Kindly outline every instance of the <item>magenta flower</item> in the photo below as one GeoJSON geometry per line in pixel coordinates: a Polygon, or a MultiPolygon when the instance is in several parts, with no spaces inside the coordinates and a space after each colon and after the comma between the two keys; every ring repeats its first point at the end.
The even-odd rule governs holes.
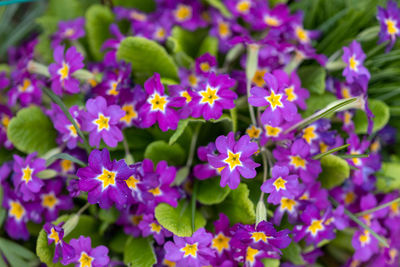
{"type": "MultiPolygon", "coordinates": [[[[62,143],[66,143],[69,149],[73,149],[77,147],[78,140],[82,144],[82,140],[79,136],[77,130],[61,110],[58,105],[53,104],[52,107],[54,116],[52,116],[52,120],[54,124],[55,129],[59,132],[60,135],[58,140],[62,143]]],[[[80,110],[78,106],[74,105],[69,110],[71,115],[76,122],[79,128],[82,123],[80,119],[82,111],[80,110]]]]}
{"type": "Polygon", "coordinates": [[[277,70],[273,72],[274,74],[284,86],[283,90],[287,96],[287,100],[294,103],[302,109],[305,110],[307,107],[305,100],[309,97],[309,92],[308,90],[301,87],[301,82],[299,77],[294,70],[290,75],[290,76],[285,73],[286,72],[279,70],[277,70]]]}
{"type": "Polygon", "coordinates": [[[237,97],[237,94],[229,89],[235,85],[235,81],[227,75],[216,75],[213,71],[209,76],[207,82],[201,83],[200,87],[201,89],[197,91],[191,102],[189,104],[192,109],[192,116],[196,118],[202,116],[207,120],[212,119],[219,119],[222,115],[223,109],[231,109],[235,107],[234,101],[237,97]]]}
{"type": "Polygon", "coordinates": [[[94,248],[92,248],[91,242],[91,238],[89,237],[80,236],[78,239],[71,239],[70,244],[73,248],[75,252],[75,256],[68,264],[75,263],[75,267],[88,266],[99,267],[108,266],[110,260],[108,254],[109,251],[107,247],[103,246],[99,246],[94,248]]]}
{"type": "Polygon", "coordinates": [[[201,7],[200,2],[194,1],[190,1],[186,0],[184,1],[179,1],[176,5],[174,1],[175,6],[172,11],[173,17],[176,23],[184,28],[192,31],[200,27],[206,26],[206,22],[202,19],[201,14],[201,7]]]}
{"type": "Polygon", "coordinates": [[[8,149],[12,149],[13,145],[12,144],[8,139],[7,134],[7,129],[10,121],[12,117],[13,116],[11,111],[7,106],[3,105],[0,104],[0,147],[4,147],[3,146],[8,149]]]}
{"type": "Polygon", "coordinates": [[[202,164],[198,164],[194,166],[193,171],[193,175],[198,179],[202,180],[210,178],[218,175],[218,169],[216,169],[209,164],[208,161],[207,155],[210,154],[215,154],[217,150],[214,142],[210,142],[207,146],[199,146],[197,152],[198,158],[202,161],[207,163],[202,164]]]}
{"type": "Polygon", "coordinates": [[[40,105],[42,101],[42,91],[40,87],[43,86],[43,82],[39,80],[35,77],[36,75],[28,73],[28,72],[17,69],[11,74],[12,82],[13,86],[11,88],[8,92],[8,106],[14,106],[18,102],[24,107],[28,106],[34,103],[40,105]]]}
{"type": "Polygon", "coordinates": [[[37,177],[37,173],[41,171],[46,169],[46,161],[40,158],[36,158],[37,153],[35,152],[28,155],[26,159],[24,159],[17,155],[13,155],[14,159],[13,171],[14,169],[13,180],[14,186],[16,189],[17,194],[21,195],[24,201],[27,201],[35,199],[36,195],[40,190],[43,187],[44,183],[41,179],[37,177]]]}
{"type": "Polygon", "coordinates": [[[262,107],[266,106],[265,110],[261,116],[261,123],[275,126],[279,125],[283,120],[290,122],[294,119],[297,113],[297,109],[294,103],[290,102],[288,99],[287,93],[283,90],[285,86],[282,82],[282,80],[280,77],[283,73],[274,71],[273,75],[268,73],[265,74],[264,79],[269,89],[268,90],[258,87],[253,87],[251,90],[251,95],[248,100],[251,105],[258,107],[262,107]]]}
{"type": "Polygon", "coordinates": [[[362,49],[360,44],[354,40],[349,47],[343,47],[343,54],[342,59],[345,63],[347,65],[343,71],[343,76],[345,76],[348,83],[359,82],[363,89],[366,91],[367,85],[370,78],[370,73],[363,65],[364,59],[365,61],[366,56],[362,49]]]}
{"type": "Polygon", "coordinates": [[[225,260],[233,260],[233,250],[231,247],[230,243],[232,236],[229,225],[229,221],[228,217],[224,214],[220,212],[218,220],[214,222],[215,234],[211,243],[211,248],[216,251],[216,256],[213,262],[212,261],[213,266],[221,266],[225,260]]]}
{"type": "Polygon", "coordinates": [[[214,256],[215,252],[210,247],[213,238],[211,234],[206,232],[204,228],[200,228],[195,232],[193,233],[192,237],[186,237],[182,238],[174,235],[174,242],[169,241],[163,246],[166,252],[165,259],[174,262],[179,266],[189,266],[198,267],[210,264],[210,259],[214,256]]]}
{"type": "Polygon", "coordinates": [[[146,214],[148,215],[144,215],[138,226],[141,229],[143,238],[144,237],[151,236],[153,236],[156,241],[158,245],[163,245],[165,241],[165,238],[173,236],[172,235],[172,233],[160,225],[154,217],[153,214],[146,214]]]}
{"type": "Polygon", "coordinates": [[[55,48],[60,45],[63,40],[72,40],[70,41],[76,40],[84,36],[85,36],[85,20],[82,16],[72,20],[66,21],[60,21],[58,24],[58,29],[52,36],[52,42],[51,44],[53,48],[55,48]]]}
{"type": "Polygon", "coordinates": [[[121,207],[127,202],[128,196],[128,191],[126,179],[127,181],[134,171],[127,166],[124,160],[115,161],[110,161],[110,155],[108,149],[103,149],[102,151],[94,150],[90,153],[88,166],[83,168],[79,168],[76,175],[79,177],[79,189],[82,191],[88,192],[88,202],[92,204],[98,203],[102,209],[107,209],[111,207],[114,202],[121,207]]]}
{"type": "MultiPolygon", "coordinates": [[[[360,229],[355,232],[352,241],[352,246],[354,247],[355,251],[354,255],[354,259],[364,262],[370,260],[373,254],[379,252],[379,241],[373,236],[371,234],[368,230],[364,229],[360,229]]],[[[370,226],[374,231],[379,233],[382,230],[377,221],[373,221],[370,226]]]]}
{"type": "Polygon", "coordinates": [[[57,263],[61,257],[61,263],[64,265],[68,265],[75,256],[75,253],[74,248],[67,243],[63,240],[64,234],[64,230],[61,226],[65,223],[63,222],[59,223],[61,224],[55,225],[54,225],[50,223],[46,223],[43,227],[44,230],[47,234],[48,245],[52,244],[54,242],[55,246],[55,250],[53,260],[54,263],[57,263]]]}
{"type": "Polygon", "coordinates": [[[196,59],[195,64],[195,68],[197,73],[206,77],[208,76],[210,72],[215,72],[215,67],[217,66],[217,62],[215,57],[208,53],[206,53],[196,59]]]}
{"type": "Polygon", "coordinates": [[[161,83],[159,74],[155,73],[152,77],[147,80],[144,85],[146,93],[148,94],[147,100],[141,107],[139,111],[139,116],[142,120],[141,127],[147,128],[158,122],[159,126],[162,131],[166,131],[169,129],[175,130],[177,127],[179,119],[178,113],[172,107],[179,107],[183,106],[185,102],[185,98],[181,97],[170,97],[164,94],[164,87],[161,83]]]}
{"type": "Polygon", "coordinates": [[[235,143],[234,134],[235,133],[231,132],[226,136],[219,136],[216,140],[216,148],[220,154],[217,156],[212,154],[208,154],[208,160],[212,167],[222,170],[221,173],[221,180],[220,184],[222,188],[227,185],[232,189],[236,189],[240,182],[240,175],[247,179],[254,178],[256,174],[255,168],[261,165],[254,162],[251,157],[258,149],[258,145],[254,142],[250,142],[250,138],[247,134],[243,136],[235,143]]]}
{"type": "Polygon", "coordinates": [[[0,74],[0,90],[1,90],[9,86],[10,82],[9,78],[7,77],[7,73],[5,71],[1,71],[0,74]]]}
{"type": "Polygon", "coordinates": [[[82,130],[89,132],[89,145],[99,147],[100,141],[102,138],[106,144],[111,147],[116,147],[118,143],[123,140],[123,136],[121,131],[118,126],[119,121],[126,113],[117,105],[113,105],[107,106],[106,100],[103,97],[99,96],[94,99],[89,99],[86,103],[86,108],[87,112],[82,112],[82,130]]]}
{"type": "Polygon", "coordinates": [[[273,221],[275,225],[280,225],[282,219],[285,213],[286,213],[288,217],[288,221],[292,224],[293,224],[297,221],[299,210],[300,203],[296,199],[292,199],[284,197],[282,197],[280,201],[280,204],[275,210],[273,218],[273,221]]]}
{"type": "Polygon", "coordinates": [[[104,62],[117,63],[116,56],[116,52],[118,48],[120,43],[125,37],[120,31],[117,25],[115,24],[111,24],[109,30],[112,35],[116,37],[106,40],[103,44],[101,49],[104,50],[110,49],[109,50],[105,55],[104,58],[104,62]]]}
{"type": "Polygon", "coordinates": [[[129,89],[122,89],[119,95],[119,102],[123,111],[125,111],[125,115],[120,119],[120,123],[125,127],[129,127],[133,125],[139,126],[139,116],[138,111],[143,104],[146,98],[145,92],[143,90],[140,85],[136,85],[133,90],[129,89]]]}
{"type": "Polygon", "coordinates": [[[379,34],[379,44],[389,40],[390,42],[386,49],[386,52],[390,51],[393,47],[396,40],[399,35],[400,37],[400,9],[395,1],[389,0],[387,3],[387,9],[378,6],[377,18],[380,24],[381,30],[379,34]]]}
{"type": "Polygon", "coordinates": [[[80,91],[79,86],[79,81],[71,76],[76,71],[84,67],[82,54],[80,54],[74,46],[70,47],[67,51],[64,58],[64,46],[57,46],[54,51],[54,55],[55,63],[50,64],[49,69],[51,77],[51,87],[54,93],[61,96],[63,89],[69,93],[77,93],[80,91]]]}
{"type": "Polygon", "coordinates": [[[291,199],[295,198],[299,193],[299,186],[297,178],[297,175],[289,175],[289,169],[285,166],[275,165],[272,169],[272,177],[263,183],[261,190],[266,193],[269,193],[268,202],[275,204],[280,204],[283,197],[291,199]]]}

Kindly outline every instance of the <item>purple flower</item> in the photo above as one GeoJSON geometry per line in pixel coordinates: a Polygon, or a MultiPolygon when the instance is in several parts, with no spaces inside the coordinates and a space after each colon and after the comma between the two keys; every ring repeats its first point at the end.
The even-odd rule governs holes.
{"type": "Polygon", "coordinates": [[[256,20],[254,20],[255,25],[255,28],[260,29],[270,28],[274,29],[278,28],[283,27],[289,22],[291,18],[290,15],[290,11],[287,5],[283,4],[278,4],[272,9],[265,8],[260,10],[260,18],[256,20]]]}
{"type": "MultiPolygon", "coordinates": [[[[81,144],[83,141],[79,136],[77,130],[61,110],[58,105],[53,104],[52,107],[54,111],[53,113],[52,120],[56,129],[61,135],[59,139],[62,143],[66,142],[68,149],[72,149],[76,148],[78,140],[81,144]]],[[[78,126],[78,127],[83,123],[79,120],[81,117],[81,111],[78,106],[74,105],[68,110],[78,126]]]]}
{"type": "Polygon", "coordinates": [[[247,134],[243,136],[235,143],[234,133],[230,132],[227,136],[219,136],[216,140],[216,148],[220,154],[218,156],[210,154],[207,154],[208,160],[212,167],[219,169],[219,168],[223,168],[221,172],[221,180],[220,184],[222,188],[227,185],[232,189],[236,189],[240,182],[240,175],[247,179],[254,178],[256,174],[255,168],[261,165],[254,162],[251,157],[258,149],[258,145],[254,142],[250,142],[250,138],[247,134]]]}
{"type": "Polygon", "coordinates": [[[164,258],[170,261],[176,262],[177,266],[189,266],[198,267],[210,264],[210,259],[215,256],[215,252],[209,247],[213,239],[212,234],[206,232],[204,228],[200,228],[195,232],[193,233],[192,237],[179,237],[174,235],[174,242],[168,241],[164,246],[166,253],[164,258]]]}
{"type": "Polygon", "coordinates": [[[43,227],[44,230],[47,234],[48,245],[52,244],[54,241],[55,245],[55,250],[53,260],[54,263],[57,263],[61,257],[61,262],[63,265],[67,265],[71,263],[71,260],[75,257],[75,253],[74,248],[67,243],[63,240],[64,234],[64,230],[61,226],[65,223],[63,222],[59,223],[61,224],[55,225],[54,225],[50,223],[46,223],[43,227]]]}
{"type": "Polygon", "coordinates": [[[309,92],[308,90],[301,87],[301,82],[299,77],[294,70],[289,77],[284,71],[278,70],[273,72],[275,76],[278,72],[280,81],[284,84],[284,89],[283,89],[286,94],[287,98],[288,101],[294,103],[304,110],[307,108],[305,101],[309,96],[309,92]]]}
{"type": "Polygon", "coordinates": [[[133,90],[127,89],[122,89],[119,95],[121,107],[122,110],[125,111],[125,115],[120,119],[120,123],[122,123],[124,127],[129,127],[133,125],[139,126],[139,118],[138,111],[144,102],[146,97],[144,92],[140,85],[136,85],[133,90]]]}
{"type": "Polygon", "coordinates": [[[213,262],[213,266],[220,265],[226,260],[233,260],[232,253],[233,251],[230,244],[232,237],[230,230],[228,217],[224,214],[220,212],[218,220],[214,222],[215,234],[212,240],[211,244],[211,248],[216,251],[216,256],[213,262]]]}
{"type": "MultiPolygon", "coordinates": [[[[379,241],[373,236],[371,234],[368,230],[364,229],[360,229],[355,232],[353,237],[352,240],[352,244],[355,250],[354,256],[354,259],[364,262],[364,261],[368,261],[371,257],[371,256],[379,251],[379,241]]],[[[370,226],[375,232],[379,232],[381,229],[378,222],[373,222],[370,226]]]]}
{"type": "Polygon", "coordinates": [[[1,71],[0,74],[0,90],[1,90],[9,86],[10,82],[10,81],[7,76],[7,73],[5,71],[1,71]]]}
{"type": "Polygon", "coordinates": [[[195,64],[195,68],[197,73],[206,77],[208,76],[210,72],[214,72],[215,70],[215,66],[217,66],[216,58],[210,54],[208,53],[206,53],[196,59],[195,64]]]}
{"type": "Polygon", "coordinates": [[[110,161],[110,155],[108,149],[103,149],[102,151],[94,150],[90,153],[88,166],[83,168],[78,169],[77,174],[79,178],[79,190],[88,192],[88,202],[92,204],[98,203],[102,209],[107,209],[111,207],[114,202],[118,206],[122,206],[127,202],[128,196],[126,192],[128,191],[126,180],[133,174],[133,170],[127,166],[124,160],[115,161],[110,161]]]}
{"type": "Polygon", "coordinates": [[[202,9],[199,1],[190,1],[186,0],[184,1],[180,1],[180,2],[176,4],[175,8],[172,10],[172,14],[174,18],[176,23],[186,29],[190,30],[194,30],[200,27],[202,27],[206,25],[205,21],[201,18],[201,13],[200,13],[202,9]]]}
{"type": "Polygon", "coordinates": [[[8,210],[8,215],[7,219],[5,223],[5,229],[8,235],[14,239],[19,239],[28,240],[29,234],[26,224],[28,221],[30,216],[30,212],[32,208],[38,208],[34,206],[31,207],[16,196],[15,192],[7,186],[0,185],[4,188],[4,197],[2,203],[3,207],[8,210]]]}
{"type": "Polygon", "coordinates": [[[43,187],[44,183],[41,179],[37,177],[37,173],[41,171],[46,169],[46,160],[39,158],[35,158],[38,154],[35,152],[28,155],[26,159],[22,158],[17,155],[14,155],[14,164],[13,168],[14,172],[13,177],[14,187],[16,188],[16,192],[21,195],[24,201],[27,201],[35,199],[36,195],[40,190],[43,187]]]}
{"type": "Polygon", "coordinates": [[[110,32],[114,37],[115,35],[115,39],[109,39],[104,42],[101,49],[103,50],[110,49],[105,55],[104,57],[104,61],[107,62],[113,63],[117,63],[116,56],[116,52],[118,48],[120,43],[125,37],[120,31],[117,25],[115,24],[111,24],[110,27],[110,32]]]}
{"type": "Polygon", "coordinates": [[[343,76],[345,76],[348,83],[358,82],[366,92],[367,85],[370,78],[370,73],[363,65],[364,59],[365,61],[366,56],[362,49],[360,44],[354,40],[349,47],[343,47],[343,54],[342,59],[345,63],[347,65],[343,71],[343,76]]]}
{"type": "Polygon", "coordinates": [[[386,52],[390,51],[393,47],[397,37],[400,36],[400,10],[396,2],[389,0],[387,3],[387,9],[378,6],[377,18],[380,24],[381,30],[379,34],[379,43],[386,42],[384,41],[390,40],[390,42],[386,49],[386,52]]]}
{"type": "Polygon", "coordinates": [[[153,215],[154,214],[146,214],[148,215],[144,215],[138,226],[141,229],[143,237],[146,237],[152,235],[156,241],[158,245],[163,245],[165,241],[165,238],[173,236],[172,235],[172,233],[161,226],[156,220],[153,215]]]}
{"type": "Polygon", "coordinates": [[[275,204],[279,204],[284,196],[285,197],[291,199],[295,198],[299,192],[299,186],[297,178],[297,175],[289,175],[289,169],[285,166],[281,166],[277,165],[272,168],[272,177],[263,183],[261,190],[266,193],[269,193],[268,202],[275,204]]]}
{"type": "Polygon", "coordinates": [[[283,90],[285,86],[282,82],[281,76],[284,76],[281,71],[274,71],[273,75],[268,73],[265,74],[264,79],[269,89],[269,90],[264,89],[259,87],[253,87],[251,90],[251,95],[248,100],[251,105],[258,107],[262,107],[266,106],[265,110],[261,116],[261,123],[275,126],[279,125],[283,120],[290,122],[294,119],[297,113],[297,109],[295,105],[291,102],[288,99],[287,93],[283,90]]]}
{"type": "Polygon", "coordinates": [[[0,104],[0,147],[4,146],[5,148],[10,149],[13,147],[12,143],[8,140],[7,133],[7,129],[10,121],[12,117],[12,113],[10,109],[7,106],[3,105],[0,104]]]}
{"type": "Polygon", "coordinates": [[[107,247],[103,246],[99,246],[94,248],[92,248],[91,242],[91,238],[89,237],[80,236],[78,239],[71,239],[70,244],[75,251],[75,257],[68,263],[75,263],[77,267],[90,266],[97,267],[108,266],[110,260],[108,254],[109,251],[107,247]]]}
{"type": "Polygon", "coordinates": [[[273,218],[274,224],[279,225],[280,225],[282,218],[286,212],[288,215],[288,221],[293,224],[297,221],[298,213],[299,203],[297,200],[284,197],[282,197],[280,201],[280,205],[276,209],[273,218]]]}
{"type": "Polygon", "coordinates": [[[201,89],[197,91],[191,102],[189,104],[193,111],[192,116],[196,118],[202,115],[206,120],[213,119],[219,119],[222,115],[223,109],[231,109],[235,107],[234,101],[237,97],[236,93],[229,89],[235,85],[235,81],[227,75],[217,75],[213,72],[211,72],[208,78],[208,82],[202,82],[200,86],[201,89]]]}
{"type": "Polygon", "coordinates": [[[185,98],[181,97],[170,97],[164,94],[164,87],[161,83],[159,74],[155,73],[152,77],[147,80],[144,85],[145,90],[148,95],[146,102],[142,106],[139,111],[139,117],[142,118],[141,127],[147,128],[153,125],[157,121],[161,130],[166,131],[169,129],[175,130],[177,127],[179,119],[178,113],[172,107],[179,107],[183,106],[185,102],[185,98]]]}
{"type": "Polygon", "coordinates": [[[82,17],[80,17],[75,19],[67,21],[60,21],[58,24],[58,30],[53,34],[52,39],[53,39],[51,44],[53,48],[55,48],[60,45],[60,43],[64,40],[72,40],[70,41],[76,40],[84,36],[85,36],[85,19],[82,17]]]}
{"type": "Polygon", "coordinates": [[[193,171],[194,176],[198,179],[203,180],[212,177],[217,176],[220,172],[209,164],[208,161],[207,155],[210,154],[216,154],[217,149],[214,142],[210,142],[207,146],[200,146],[197,151],[198,158],[202,161],[206,162],[208,163],[202,164],[198,164],[194,166],[193,171]]]}
{"type": "Polygon", "coordinates": [[[99,96],[94,99],[89,99],[86,103],[86,108],[87,112],[82,112],[82,130],[89,132],[89,144],[92,146],[96,146],[98,147],[100,143],[100,139],[103,139],[106,144],[111,147],[116,147],[119,141],[123,141],[123,135],[117,124],[118,124],[120,120],[126,113],[117,105],[107,106],[106,100],[103,97],[99,96]]]}
{"type": "Polygon", "coordinates": [[[17,69],[11,74],[12,82],[13,86],[11,88],[8,92],[8,106],[14,106],[18,101],[23,107],[28,106],[33,103],[37,104],[41,104],[42,98],[42,91],[40,87],[43,86],[43,83],[35,77],[36,76],[27,72],[17,69]]]}

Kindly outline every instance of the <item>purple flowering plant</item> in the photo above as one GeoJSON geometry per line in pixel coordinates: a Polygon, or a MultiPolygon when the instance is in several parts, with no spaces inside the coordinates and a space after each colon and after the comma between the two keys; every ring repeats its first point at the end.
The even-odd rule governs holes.
{"type": "Polygon", "coordinates": [[[0,160],[0,266],[183,266],[284,266],[400,266],[400,189],[399,102],[400,8],[396,1],[358,1],[355,9],[345,1],[284,1],[240,0],[202,1],[198,0],[104,1],[52,1],[15,4],[5,0],[0,35],[5,40],[0,46],[0,160]]]}

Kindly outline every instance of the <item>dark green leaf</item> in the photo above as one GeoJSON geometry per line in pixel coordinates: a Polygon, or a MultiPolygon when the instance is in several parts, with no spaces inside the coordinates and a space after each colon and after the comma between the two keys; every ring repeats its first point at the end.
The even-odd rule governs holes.
{"type": "Polygon", "coordinates": [[[228,195],[231,190],[230,190],[228,186],[222,187],[220,186],[219,177],[215,177],[200,181],[198,183],[198,189],[197,200],[201,203],[207,205],[211,205],[221,203],[228,195]]]}
{"type": "Polygon", "coordinates": [[[125,245],[124,252],[124,263],[130,266],[145,267],[151,267],[157,262],[155,254],[149,238],[137,238],[129,237],[125,245]]]}
{"type": "Polygon", "coordinates": [[[320,66],[304,66],[299,69],[298,74],[300,78],[302,83],[302,87],[306,88],[311,92],[321,95],[325,92],[325,88],[326,82],[325,83],[326,76],[326,72],[324,68],[320,66]]]}
{"type": "Polygon", "coordinates": [[[304,265],[305,263],[303,258],[301,254],[301,248],[299,244],[292,241],[289,246],[284,249],[282,249],[282,254],[283,252],[282,259],[288,261],[289,261],[296,265],[304,265]]]}
{"type": "Polygon", "coordinates": [[[129,8],[135,8],[144,12],[153,12],[156,8],[156,4],[154,0],[145,0],[147,1],[139,0],[112,0],[114,6],[121,6],[129,8]]]}
{"type": "Polygon", "coordinates": [[[148,145],[144,153],[144,157],[152,160],[156,164],[162,160],[166,160],[169,165],[173,165],[177,166],[182,165],[185,161],[185,152],[179,144],[168,145],[165,141],[155,141],[148,145]]]}

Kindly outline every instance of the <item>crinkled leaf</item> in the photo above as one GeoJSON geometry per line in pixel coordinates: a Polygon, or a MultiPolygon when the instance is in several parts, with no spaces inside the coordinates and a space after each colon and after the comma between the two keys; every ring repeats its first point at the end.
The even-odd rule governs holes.
{"type": "MultiPolygon", "coordinates": [[[[173,207],[165,203],[161,203],[156,207],[155,212],[155,216],[157,220],[163,227],[172,232],[176,235],[181,237],[186,236],[191,236],[193,232],[192,229],[192,218],[190,205],[186,200],[181,200],[176,208],[173,207]]],[[[205,226],[206,221],[200,212],[196,209],[195,216],[194,224],[195,226],[195,230],[205,226]]]]}
{"type": "Polygon", "coordinates": [[[185,161],[185,152],[179,144],[168,145],[165,141],[160,140],[151,143],[148,145],[144,153],[144,157],[152,160],[156,164],[162,160],[166,160],[169,165],[178,165],[176,166],[182,165],[185,161]]]}
{"type": "Polygon", "coordinates": [[[198,185],[197,200],[201,203],[207,205],[211,205],[221,203],[228,195],[231,190],[230,190],[228,186],[226,186],[222,188],[220,185],[218,177],[212,177],[214,178],[205,179],[207,180],[198,181],[198,185]]]}
{"type": "Polygon", "coordinates": [[[326,76],[326,72],[324,68],[318,65],[314,65],[316,66],[306,66],[302,67],[299,69],[298,74],[301,80],[303,88],[307,88],[310,92],[316,93],[320,95],[324,93],[325,89],[326,81],[325,83],[326,76]]]}
{"type": "Polygon", "coordinates": [[[320,180],[323,187],[330,189],[343,183],[343,181],[349,177],[350,173],[350,168],[347,162],[343,159],[337,156],[331,154],[321,158],[321,162],[322,172],[319,176],[319,180],[320,180]]]}
{"type": "MultiPolygon", "coordinates": [[[[386,125],[390,118],[390,114],[389,107],[383,102],[379,100],[373,99],[369,99],[368,104],[369,102],[369,107],[374,115],[373,122],[374,123],[373,128],[373,132],[379,131],[381,129],[386,125]]],[[[355,132],[358,134],[363,134],[367,133],[368,123],[366,113],[360,110],[357,110],[355,115],[353,119],[355,126],[355,132]]]]}
{"type": "Polygon", "coordinates": [[[125,245],[124,252],[124,263],[130,266],[144,267],[148,267],[153,266],[157,262],[153,247],[151,243],[149,238],[140,238],[142,237],[137,238],[129,237],[125,245]]]}
{"type": "Polygon", "coordinates": [[[7,129],[7,134],[8,138],[18,150],[27,153],[31,153],[36,151],[41,155],[57,145],[55,141],[57,134],[50,119],[45,115],[39,107],[34,106],[22,109],[18,112],[16,117],[12,118],[7,129]]]}

